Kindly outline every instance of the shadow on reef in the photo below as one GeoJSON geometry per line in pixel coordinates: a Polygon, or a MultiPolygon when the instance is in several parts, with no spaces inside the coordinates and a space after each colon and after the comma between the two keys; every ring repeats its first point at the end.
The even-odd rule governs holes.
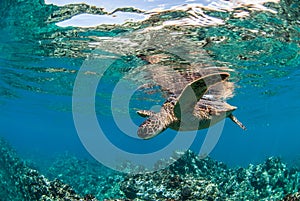
{"type": "Polygon", "coordinates": [[[215,200],[267,200],[300,201],[300,172],[295,169],[288,169],[285,164],[281,162],[279,158],[271,157],[261,164],[255,165],[251,165],[247,168],[229,168],[223,163],[215,161],[209,158],[204,159],[200,159],[192,152],[188,151],[176,162],[165,169],[156,172],[136,175],[125,175],[120,173],[112,174],[108,177],[110,180],[101,180],[99,174],[106,174],[102,167],[97,170],[95,164],[87,164],[88,162],[77,159],[73,157],[69,160],[63,160],[60,158],[48,170],[51,174],[45,174],[51,177],[58,177],[59,179],[50,180],[36,170],[29,167],[18,157],[16,153],[6,141],[0,138],[0,200],[69,200],[96,201],[97,199],[108,201],[113,200],[117,201],[144,200],[215,200]],[[112,194],[103,196],[103,188],[112,194]],[[104,199],[109,197],[114,199],[104,199]]]}

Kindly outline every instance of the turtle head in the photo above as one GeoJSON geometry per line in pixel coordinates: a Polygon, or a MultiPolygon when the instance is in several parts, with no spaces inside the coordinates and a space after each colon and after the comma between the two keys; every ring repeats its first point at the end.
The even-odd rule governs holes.
{"type": "Polygon", "coordinates": [[[151,112],[151,114],[148,119],[145,120],[139,127],[137,133],[140,138],[145,139],[149,139],[154,137],[162,132],[167,128],[169,124],[166,118],[166,114],[165,116],[164,113],[161,112],[157,113],[151,112]]]}

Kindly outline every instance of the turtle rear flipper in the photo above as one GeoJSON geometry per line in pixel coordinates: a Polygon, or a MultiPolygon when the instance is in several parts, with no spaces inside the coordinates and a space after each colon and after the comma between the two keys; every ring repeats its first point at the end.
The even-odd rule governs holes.
{"type": "Polygon", "coordinates": [[[231,113],[228,117],[241,128],[244,130],[246,130],[246,127],[232,114],[231,113]]]}
{"type": "Polygon", "coordinates": [[[219,73],[216,73],[205,76],[202,77],[190,83],[184,88],[182,92],[179,96],[177,101],[174,107],[174,112],[177,117],[181,117],[181,114],[192,114],[193,111],[196,104],[209,88],[210,87],[216,84],[225,80],[229,77],[229,73],[223,72],[219,73]]]}

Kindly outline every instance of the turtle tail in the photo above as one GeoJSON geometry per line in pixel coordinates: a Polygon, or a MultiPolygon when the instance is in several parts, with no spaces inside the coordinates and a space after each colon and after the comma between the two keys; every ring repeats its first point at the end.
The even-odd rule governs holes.
{"type": "Polygon", "coordinates": [[[246,127],[232,114],[231,113],[228,117],[241,128],[244,130],[246,130],[246,127]]]}

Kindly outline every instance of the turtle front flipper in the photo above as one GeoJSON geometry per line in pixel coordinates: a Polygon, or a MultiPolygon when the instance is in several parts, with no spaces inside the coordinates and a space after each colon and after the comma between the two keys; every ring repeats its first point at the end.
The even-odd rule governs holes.
{"type": "Polygon", "coordinates": [[[179,96],[177,101],[174,107],[174,112],[176,116],[177,117],[181,117],[182,114],[192,114],[193,111],[196,104],[209,88],[210,87],[216,84],[225,80],[229,77],[229,73],[223,72],[219,73],[216,73],[204,76],[188,84],[183,90],[179,96]]]}
{"type": "Polygon", "coordinates": [[[148,110],[138,110],[137,113],[139,115],[142,117],[147,117],[151,116],[155,114],[155,112],[148,110]]]}
{"type": "Polygon", "coordinates": [[[241,128],[244,130],[246,130],[246,127],[232,114],[231,113],[228,117],[241,128]]]}

